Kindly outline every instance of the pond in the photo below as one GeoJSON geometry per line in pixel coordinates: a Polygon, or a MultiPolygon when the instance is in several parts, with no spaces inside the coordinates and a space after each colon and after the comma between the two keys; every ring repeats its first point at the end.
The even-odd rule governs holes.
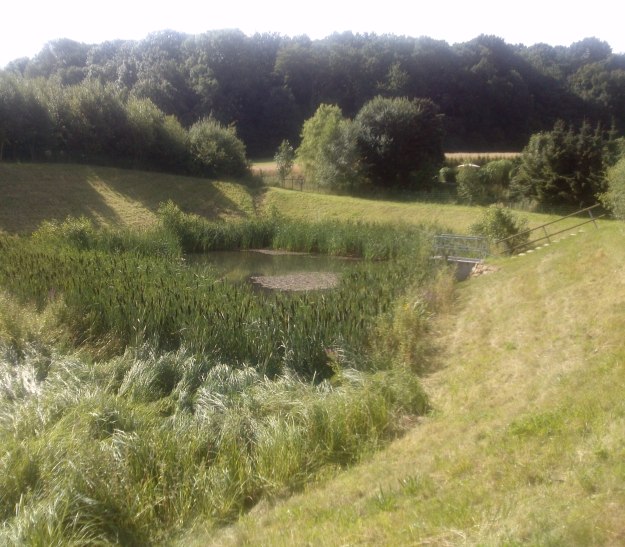
{"type": "Polygon", "coordinates": [[[250,281],[265,288],[287,290],[303,290],[326,289],[336,286],[341,273],[362,262],[358,260],[331,256],[300,253],[288,253],[277,251],[224,251],[188,256],[186,262],[197,267],[204,266],[214,272],[221,278],[235,283],[250,281]]]}

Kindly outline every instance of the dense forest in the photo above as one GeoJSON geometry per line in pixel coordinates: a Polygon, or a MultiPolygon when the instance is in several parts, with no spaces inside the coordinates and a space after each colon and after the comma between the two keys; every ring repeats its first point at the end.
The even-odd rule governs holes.
{"type": "Polygon", "coordinates": [[[210,119],[225,127],[234,126],[250,157],[271,156],[284,138],[297,145],[303,124],[322,103],[337,105],[346,117],[354,117],[366,102],[378,96],[431,99],[443,114],[445,150],[520,150],[534,132],[552,128],[557,119],[579,126],[583,121],[615,127],[620,134],[625,128],[625,55],[614,55],[609,44],[590,37],[566,47],[510,45],[498,37],[482,35],[468,42],[454,45],[424,37],[342,33],[314,41],[305,36],[291,38],[273,34],[258,34],[250,37],[234,29],[191,35],[170,31],[157,32],[140,41],[114,41],[93,45],[63,39],[48,43],[35,58],[16,59],[0,72],[0,159],[61,159],[123,163],[175,171],[183,134],[198,121],[210,119]]]}

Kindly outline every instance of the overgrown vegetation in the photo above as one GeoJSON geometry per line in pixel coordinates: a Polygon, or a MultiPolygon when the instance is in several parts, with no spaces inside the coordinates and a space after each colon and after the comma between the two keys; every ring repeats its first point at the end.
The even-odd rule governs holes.
{"type": "Polygon", "coordinates": [[[554,126],[553,131],[534,134],[523,152],[519,168],[513,178],[513,191],[519,196],[535,200],[539,203],[556,204],[568,204],[576,206],[587,206],[595,204],[599,196],[605,189],[605,171],[609,163],[608,153],[611,146],[612,134],[606,134],[598,125],[594,130],[588,123],[584,123],[578,131],[559,120],[554,126]]]}
{"type": "Polygon", "coordinates": [[[485,210],[479,221],[472,225],[470,229],[471,233],[487,237],[492,244],[498,243],[506,251],[511,253],[523,249],[524,244],[529,241],[528,222],[526,218],[520,218],[511,210],[498,205],[492,205],[485,210]]]}
{"type": "Polygon", "coordinates": [[[0,355],[0,510],[2,543],[151,543],[165,539],[198,519],[218,525],[230,521],[262,499],[298,489],[325,470],[352,464],[403,430],[400,417],[425,413],[429,405],[415,372],[426,368],[429,315],[437,309],[433,294],[449,298],[440,281],[428,290],[427,229],[329,222],[313,224],[295,223],[276,217],[236,223],[215,223],[182,212],[172,202],[161,207],[161,225],[140,235],[97,229],[85,218],[46,223],[30,237],[0,238],[0,355]],[[216,280],[207,271],[183,264],[178,257],[182,249],[238,248],[259,243],[287,248],[349,254],[373,259],[351,269],[332,294],[321,292],[299,294],[254,292],[250,286],[216,280]],[[411,333],[411,346],[401,345],[401,356],[382,340],[411,333]]]}

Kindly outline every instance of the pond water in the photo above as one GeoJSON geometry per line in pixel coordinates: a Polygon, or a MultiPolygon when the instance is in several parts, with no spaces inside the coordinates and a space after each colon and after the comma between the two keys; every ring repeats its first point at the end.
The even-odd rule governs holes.
{"type": "Polygon", "coordinates": [[[233,282],[240,282],[248,280],[252,277],[265,276],[283,276],[294,274],[317,272],[332,273],[338,274],[362,262],[353,259],[320,255],[293,253],[285,253],[266,251],[220,251],[203,254],[186,256],[187,263],[196,267],[203,266],[215,272],[218,276],[233,282]]]}

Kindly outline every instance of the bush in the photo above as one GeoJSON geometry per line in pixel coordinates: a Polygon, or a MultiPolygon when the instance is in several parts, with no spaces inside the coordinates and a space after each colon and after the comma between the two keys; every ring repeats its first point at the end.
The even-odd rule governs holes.
{"type": "Polygon", "coordinates": [[[495,243],[503,239],[507,239],[503,244],[505,250],[511,253],[525,244],[529,238],[529,233],[525,233],[527,228],[527,218],[520,219],[510,210],[497,205],[492,205],[485,210],[480,221],[470,227],[471,233],[487,237],[491,242],[495,243]]]}
{"type": "Polygon", "coordinates": [[[625,156],[623,156],[616,164],[608,170],[607,175],[608,191],[601,196],[601,200],[606,207],[611,210],[615,217],[625,220],[625,156]]]}
{"type": "Polygon", "coordinates": [[[507,159],[502,159],[491,161],[484,165],[482,169],[483,175],[487,189],[487,194],[489,199],[495,201],[502,201],[507,199],[510,185],[511,177],[514,167],[514,162],[507,159]]]}
{"type": "Polygon", "coordinates": [[[281,184],[284,185],[286,179],[291,173],[293,169],[295,157],[295,152],[289,141],[285,139],[281,143],[274,157],[276,163],[278,175],[281,184]]]}
{"type": "Polygon", "coordinates": [[[487,192],[485,180],[483,172],[479,166],[472,164],[464,164],[459,166],[458,165],[456,178],[457,182],[457,193],[460,198],[470,203],[484,203],[486,200],[487,192]]]}
{"type": "Polygon", "coordinates": [[[351,191],[363,184],[361,164],[356,145],[356,138],[355,127],[352,121],[344,118],[339,107],[334,105],[321,104],[312,118],[305,122],[302,131],[302,140],[297,152],[297,157],[307,179],[319,185],[336,190],[342,190],[351,191]]]}
{"type": "Polygon", "coordinates": [[[428,99],[388,98],[378,96],[365,104],[356,116],[357,137],[358,151],[367,176],[374,186],[386,188],[411,189],[428,188],[444,161],[442,146],[443,131],[441,119],[437,105],[428,99]]]}
{"type": "Polygon", "coordinates": [[[194,169],[197,174],[214,178],[223,177],[240,177],[248,173],[248,163],[246,157],[246,151],[244,143],[237,136],[233,126],[225,127],[211,117],[195,123],[189,130],[189,137],[191,154],[194,164],[194,169]]]}
{"type": "Polygon", "coordinates": [[[444,183],[456,183],[457,174],[457,170],[452,167],[444,167],[439,170],[439,182],[444,183]]]}
{"type": "Polygon", "coordinates": [[[599,127],[593,130],[586,122],[578,131],[559,120],[551,131],[532,135],[522,154],[519,168],[512,181],[512,190],[518,197],[533,199],[539,203],[558,204],[568,204],[576,206],[591,205],[595,203],[599,194],[605,190],[604,172],[610,158],[610,149],[613,148],[611,134],[606,136],[599,127]]]}

